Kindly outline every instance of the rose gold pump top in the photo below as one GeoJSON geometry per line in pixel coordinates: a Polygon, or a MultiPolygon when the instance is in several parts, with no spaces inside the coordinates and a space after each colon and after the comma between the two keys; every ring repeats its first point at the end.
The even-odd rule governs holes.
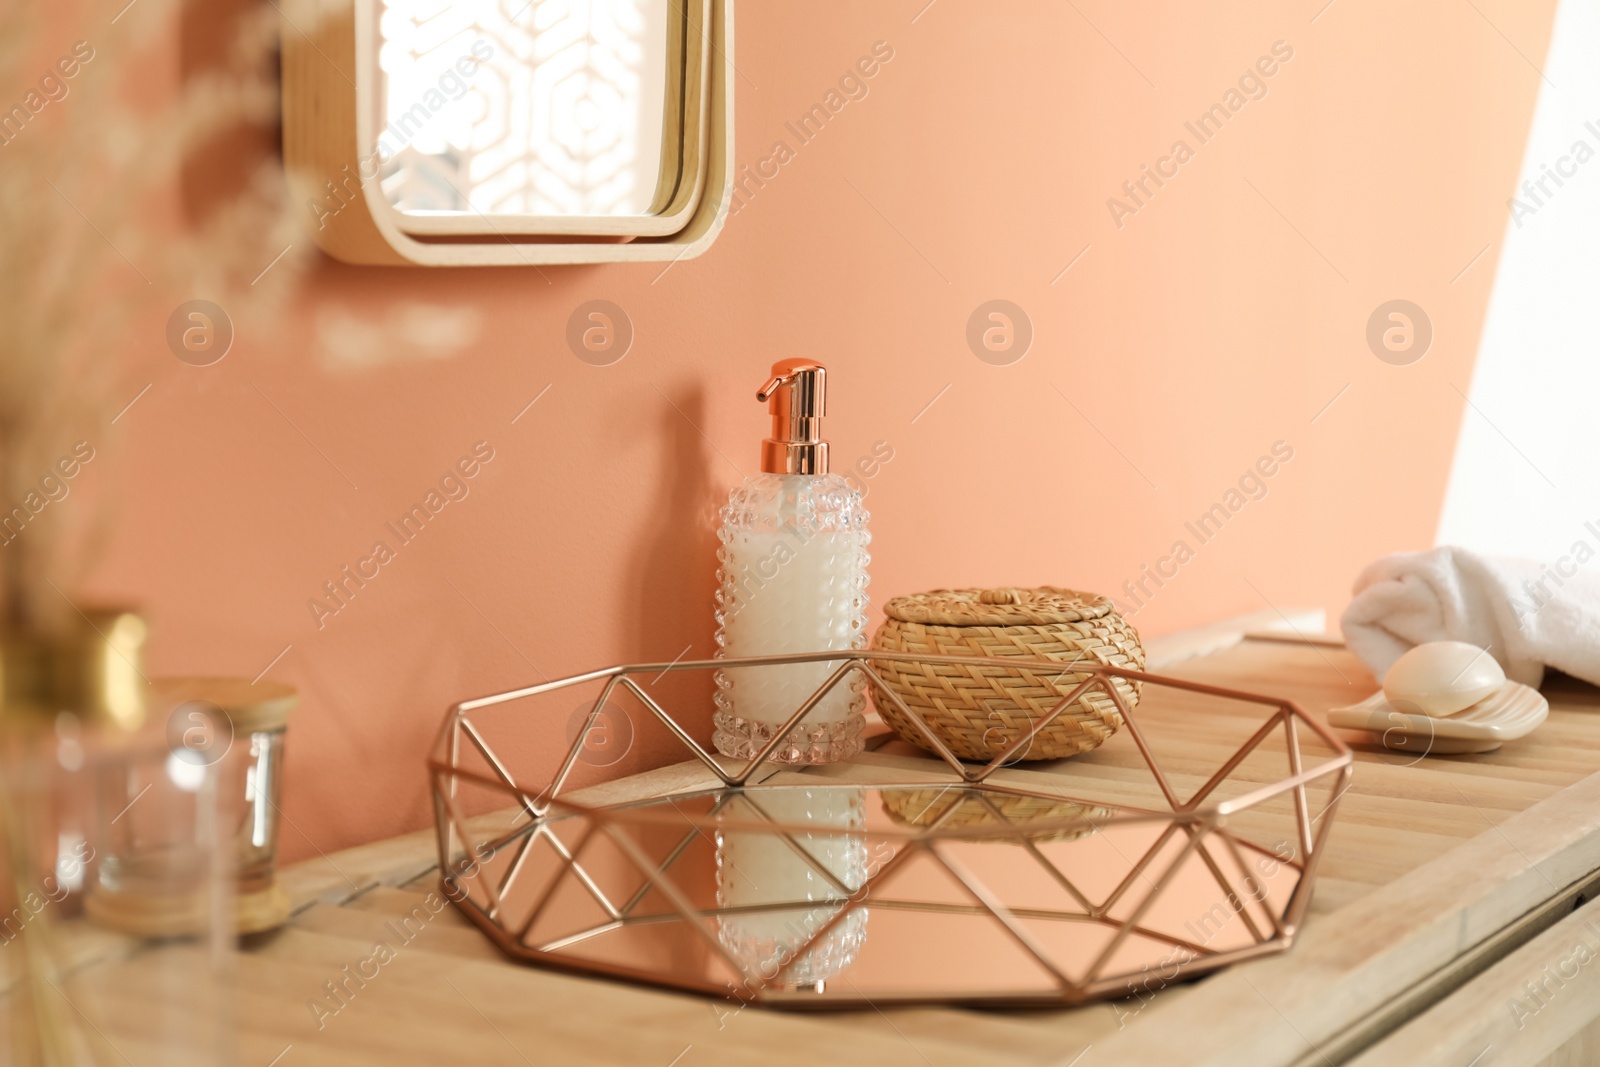
{"type": "Polygon", "coordinates": [[[820,364],[807,359],[786,359],[773,364],[770,378],[756,394],[757,401],[768,402],[773,422],[771,436],[762,441],[761,468],[766,473],[815,475],[828,473],[828,442],[821,440],[821,419],[825,412],[826,369],[820,364]]]}

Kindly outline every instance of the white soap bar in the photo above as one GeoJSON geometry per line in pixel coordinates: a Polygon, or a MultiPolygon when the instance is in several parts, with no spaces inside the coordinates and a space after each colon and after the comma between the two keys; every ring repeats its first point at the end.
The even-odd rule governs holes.
{"type": "Polygon", "coordinates": [[[1504,672],[1492,655],[1477,646],[1465,642],[1441,641],[1421,644],[1404,653],[1392,666],[1383,681],[1383,689],[1390,703],[1403,712],[1438,717],[1454,715],[1491,695],[1506,684],[1504,672]]]}

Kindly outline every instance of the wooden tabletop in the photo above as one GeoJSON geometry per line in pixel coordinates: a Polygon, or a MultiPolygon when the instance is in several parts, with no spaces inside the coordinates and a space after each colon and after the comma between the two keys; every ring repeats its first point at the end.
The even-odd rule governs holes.
{"type": "MultiPolygon", "coordinates": [[[[1306,926],[1290,952],[1159,991],[1154,997],[1059,1010],[1001,1012],[937,1007],[814,1014],[790,1014],[513,964],[438,896],[432,830],[313,859],[281,872],[297,911],[287,927],[252,939],[239,960],[239,1063],[264,1065],[583,1064],[671,1067],[738,1064],[938,1067],[973,1064],[1336,1064],[1357,1054],[1543,928],[1541,916],[1567,908],[1600,866],[1600,691],[1560,677],[1546,685],[1551,717],[1535,735],[1486,755],[1413,758],[1359,750],[1354,778],[1337,815],[1306,926]],[[324,987],[371,954],[379,941],[395,946],[394,958],[332,1013],[324,987]],[[396,939],[407,916],[409,940],[396,939]]],[[[1350,653],[1334,644],[1250,639],[1160,669],[1167,674],[1292,698],[1315,716],[1373,692],[1373,678],[1350,653]]],[[[100,967],[135,967],[137,962],[106,960],[100,967]]]]}

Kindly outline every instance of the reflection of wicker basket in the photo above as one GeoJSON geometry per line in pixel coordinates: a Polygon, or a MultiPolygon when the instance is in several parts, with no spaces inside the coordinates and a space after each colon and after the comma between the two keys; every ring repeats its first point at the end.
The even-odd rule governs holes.
{"type": "MultiPolygon", "coordinates": [[[[1050,587],[1035,589],[942,590],[890,600],[885,607],[886,619],[873,638],[872,649],[950,655],[1058,660],[1068,665],[1087,661],[1142,671],[1146,660],[1136,632],[1103,596],[1050,587]]],[[[874,660],[871,666],[958,758],[992,760],[1089,675],[1069,668],[1047,675],[1021,669],[874,660]]],[[[1121,727],[1122,718],[1108,694],[1096,686],[1034,738],[1020,759],[1054,759],[1093,749],[1121,727]]],[[[873,700],[881,716],[904,740],[932,750],[920,731],[874,686],[873,700]]],[[[1138,701],[1139,683],[1117,678],[1113,684],[1130,708],[1138,701]]]]}
{"type": "Polygon", "coordinates": [[[981,796],[961,788],[936,787],[932,788],[887,788],[882,791],[883,808],[897,824],[914,827],[925,827],[937,824],[944,831],[1012,825],[1024,830],[1029,823],[1056,822],[1071,819],[1084,819],[1086,825],[1055,830],[1028,833],[1026,838],[1036,842],[1074,840],[1095,834],[1099,822],[1114,815],[1109,809],[1067,801],[1051,800],[1030,796],[1012,796],[990,793],[981,796]]]}

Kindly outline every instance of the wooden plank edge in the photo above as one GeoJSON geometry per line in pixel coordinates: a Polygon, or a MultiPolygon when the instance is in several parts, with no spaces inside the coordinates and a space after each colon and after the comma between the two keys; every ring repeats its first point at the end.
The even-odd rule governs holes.
{"type": "Polygon", "coordinates": [[[1297,1061],[1292,1067],[1315,1067],[1330,1058],[1339,1063],[1364,1052],[1456,993],[1483,973],[1499,969],[1506,958],[1560,924],[1600,892],[1600,872],[1595,872],[1573,884],[1520,919],[1451,962],[1365,1018],[1352,1022],[1344,1031],[1297,1061]]]}
{"type": "Polygon", "coordinates": [[[1150,1004],[1140,1021],[1098,1047],[1098,1065],[1182,1062],[1200,1065],[1291,1065],[1311,1051],[1334,1041],[1351,1020],[1376,1016],[1385,1006],[1600,868],[1600,776],[1599,772],[1491,828],[1457,848],[1303,930],[1287,956],[1236,967],[1163,1002],[1150,1004]],[[1229,1019],[1227,1028],[1215,1026],[1217,1019],[1229,1019]]]}
{"type": "Polygon", "coordinates": [[[1409,1067],[1478,1063],[1488,1049],[1494,1049],[1493,1064],[1540,1064],[1595,1018],[1600,995],[1600,922],[1600,901],[1573,908],[1574,897],[1564,901],[1563,915],[1439,1003],[1414,1018],[1352,1062],[1352,1067],[1377,1067],[1381,1064],[1405,1064],[1409,1067]]]}

